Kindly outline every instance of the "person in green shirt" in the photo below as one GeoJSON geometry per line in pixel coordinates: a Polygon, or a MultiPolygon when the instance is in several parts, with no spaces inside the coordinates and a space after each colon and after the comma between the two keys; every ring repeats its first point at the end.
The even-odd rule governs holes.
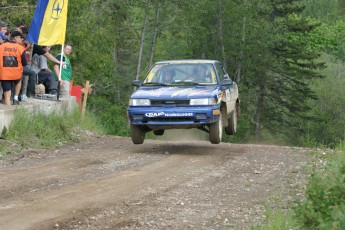
{"type": "MultiPolygon", "coordinates": [[[[61,87],[60,91],[61,95],[70,95],[70,82],[72,78],[72,68],[71,63],[68,57],[71,54],[72,50],[72,46],[69,44],[65,44],[63,49],[63,53],[61,77],[60,74],[60,64],[56,64],[54,65],[54,69],[56,77],[60,83],[60,87],[61,87]]],[[[56,60],[61,60],[61,53],[56,56],[56,60]]]]}

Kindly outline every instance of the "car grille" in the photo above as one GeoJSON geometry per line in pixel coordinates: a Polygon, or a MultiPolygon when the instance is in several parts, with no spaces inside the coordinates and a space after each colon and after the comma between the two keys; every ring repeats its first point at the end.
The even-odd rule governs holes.
{"type": "Polygon", "coordinates": [[[158,106],[182,106],[189,105],[190,101],[188,100],[151,100],[151,105],[158,106]]]}

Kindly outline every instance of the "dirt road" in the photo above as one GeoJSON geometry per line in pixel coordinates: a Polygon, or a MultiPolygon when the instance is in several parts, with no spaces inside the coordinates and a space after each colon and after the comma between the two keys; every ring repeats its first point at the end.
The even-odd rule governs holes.
{"type": "Polygon", "coordinates": [[[12,230],[27,229],[178,229],[248,229],[253,225],[260,223],[264,218],[265,206],[285,208],[292,201],[302,196],[301,188],[304,182],[302,168],[311,157],[307,150],[287,147],[226,144],[213,145],[204,141],[162,141],[146,140],[143,145],[133,145],[129,138],[91,135],[88,140],[52,150],[31,150],[0,161],[0,229],[12,230]]]}

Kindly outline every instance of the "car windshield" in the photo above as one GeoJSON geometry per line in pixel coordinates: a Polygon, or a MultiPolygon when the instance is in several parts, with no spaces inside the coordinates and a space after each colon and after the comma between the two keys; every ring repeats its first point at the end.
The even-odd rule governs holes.
{"type": "Polygon", "coordinates": [[[176,63],[171,63],[167,64],[156,64],[150,71],[146,77],[143,83],[145,85],[206,85],[213,85],[217,83],[217,78],[212,64],[200,63],[182,63],[174,64],[176,63]]]}

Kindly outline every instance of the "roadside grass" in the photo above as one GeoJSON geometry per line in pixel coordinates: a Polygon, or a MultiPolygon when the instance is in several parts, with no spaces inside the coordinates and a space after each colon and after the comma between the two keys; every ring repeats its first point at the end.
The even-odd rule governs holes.
{"type": "Polygon", "coordinates": [[[262,226],[256,226],[252,227],[253,230],[290,229],[314,229],[327,230],[332,229],[336,230],[345,229],[345,142],[339,145],[332,153],[324,151],[318,155],[318,161],[310,167],[311,173],[308,169],[307,185],[304,191],[305,197],[303,200],[297,200],[290,208],[287,213],[280,210],[267,210],[266,219],[262,226]]]}
{"type": "Polygon", "coordinates": [[[286,230],[297,229],[295,228],[296,224],[296,220],[293,217],[293,213],[290,209],[287,213],[280,210],[273,210],[269,208],[266,208],[265,215],[267,217],[266,224],[263,226],[257,226],[250,228],[253,230],[286,230]]]}
{"type": "MultiPolygon", "coordinates": [[[[12,121],[8,129],[3,129],[1,135],[2,138],[12,143],[16,143],[21,149],[28,148],[53,148],[61,145],[67,142],[71,142],[77,141],[81,138],[81,134],[87,130],[98,133],[103,133],[94,115],[87,113],[82,120],[81,117],[81,111],[77,108],[71,112],[57,113],[52,113],[48,115],[42,112],[33,113],[23,108],[18,108],[12,121]]],[[[8,146],[1,145],[0,150],[0,156],[8,155],[14,151],[10,151],[8,146]]]]}

